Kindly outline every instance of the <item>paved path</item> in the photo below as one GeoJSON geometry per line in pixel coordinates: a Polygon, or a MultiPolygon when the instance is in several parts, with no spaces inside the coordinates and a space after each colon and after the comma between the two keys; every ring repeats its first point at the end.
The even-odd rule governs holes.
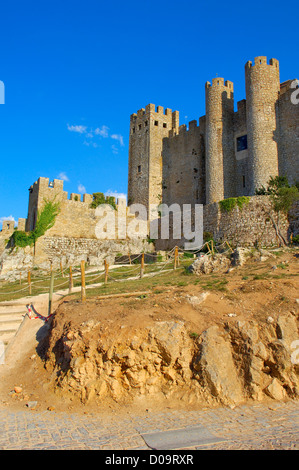
{"type": "Polygon", "coordinates": [[[299,402],[292,401],[287,403],[260,404],[231,408],[220,408],[198,411],[170,411],[158,413],[149,412],[142,415],[121,417],[116,415],[104,418],[97,414],[70,414],[52,411],[41,412],[30,410],[14,412],[0,408],[0,450],[22,449],[59,450],[116,450],[187,449],[278,449],[299,450],[299,402]]]}

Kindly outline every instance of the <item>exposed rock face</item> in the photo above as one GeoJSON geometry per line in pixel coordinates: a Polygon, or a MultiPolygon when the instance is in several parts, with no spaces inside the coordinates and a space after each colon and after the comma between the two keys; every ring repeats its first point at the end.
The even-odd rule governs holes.
{"type": "Polygon", "coordinates": [[[138,330],[128,331],[124,328],[120,334],[115,335],[113,329],[101,331],[101,323],[92,321],[82,323],[79,329],[72,329],[67,322],[59,339],[55,335],[55,316],[52,324],[46,357],[47,368],[56,370],[58,377],[56,385],[63,392],[71,391],[79,396],[84,403],[96,398],[102,400],[109,397],[119,401],[131,400],[138,396],[153,396],[159,394],[169,398],[179,394],[190,402],[201,400],[229,405],[241,403],[249,399],[261,400],[265,398],[282,399],[299,397],[299,368],[291,359],[293,341],[298,339],[298,320],[290,314],[280,316],[275,324],[259,323],[252,321],[230,321],[224,327],[218,326],[209,327],[195,340],[191,339],[183,321],[162,321],[138,330]]]}
{"type": "Polygon", "coordinates": [[[145,251],[152,252],[154,246],[141,239],[133,238],[127,241],[119,240],[104,240],[80,238],[77,239],[73,238],[53,237],[43,236],[37,240],[36,247],[14,248],[5,248],[0,255],[0,280],[14,281],[19,279],[20,274],[25,277],[28,271],[37,268],[42,272],[49,273],[50,261],[55,269],[59,269],[61,264],[64,267],[80,265],[82,260],[86,261],[90,266],[103,267],[105,258],[110,265],[113,264],[118,253],[125,255],[132,254],[138,254],[145,251]]]}
{"type": "Polygon", "coordinates": [[[20,271],[26,274],[28,270],[32,268],[34,258],[33,254],[33,250],[30,246],[25,248],[19,248],[12,254],[10,249],[4,250],[0,257],[0,274],[1,279],[5,279],[13,281],[19,278],[20,271]]]}
{"type": "Polygon", "coordinates": [[[209,391],[211,395],[218,398],[225,404],[242,402],[244,398],[242,387],[234,363],[231,345],[227,334],[216,326],[212,326],[205,331],[200,337],[198,341],[199,345],[199,351],[194,360],[194,368],[198,373],[197,378],[204,388],[209,391]]]}
{"type": "Polygon", "coordinates": [[[250,250],[246,248],[245,248],[237,247],[232,254],[231,259],[232,257],[232,265],[235,266],[242,266],[245,264],[250,253],[250,250]]]}

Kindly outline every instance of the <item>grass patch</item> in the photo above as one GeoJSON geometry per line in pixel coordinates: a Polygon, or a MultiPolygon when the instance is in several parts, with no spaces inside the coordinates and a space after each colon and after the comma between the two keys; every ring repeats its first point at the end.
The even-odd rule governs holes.
{"type": "Polygon", "coordinates": [[[200,335],[198,333],[194,332],[190,332],[189,335],[190,338],[193,339],[197,339],[200,335]]]}
{"type": "Polygon", "coordinates": [[[228,281],[225,279],[220,279],[216,278],[218,279],[212,279],[203,283],[201,283],[201,287],[205,290],[215,290],[224,292],[227,291],[227,287],[228,281]]]}

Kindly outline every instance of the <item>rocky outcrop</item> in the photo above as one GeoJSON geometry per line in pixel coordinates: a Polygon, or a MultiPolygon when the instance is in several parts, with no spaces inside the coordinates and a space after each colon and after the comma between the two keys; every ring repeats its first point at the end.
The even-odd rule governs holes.
{"type": "Polygon", "coordinates": [[[57,377],[55,387],[64,393],[70,392],[80,397],[83,403],[96,399],[111,398],[118,401],[132,400],[139,396],[154,397],[158,395],[166,397],[180,396],[190,402],[203,400],[226,405],[234,405],[250,400],[299,398],[299,369],[292,359],[292,346],[298,338],[298,318],[290,314],[278,317],[277,321],[271,324],[252,321],[229,321],[223,326],[211,326],[195,339],[190,336],[183,321],[159,321],[142,329],[127,331],[125,326],[120,334],[113,334],[113,327],[109,331],[99,322],[90,321],[82,323],[79,329],[71,327],[70,323],[65,323],[60,336],[57,339],[57,320],[54,315],[45,358],[47,369],[56,371],[57,377]]]}
{"type": "Polygon", "coordinates": [[[189,269],[193,273],[198,275],[203,274],[208,274],[214,272],[225,272],[230,266],[230,258],[225,255],[219,253],[212,255],[205,255],[201,256],[193,262],[189,269]]]}
{"type": "Polygon", "coordinates": [[[7,280],[12,282],[19,279],[21,273],[23,277],[27,276],[27,271],[32,269],[34,260],[33,248],[29,247],[24,248],[8,249],[5,249],[0,256],[0,280],[7,280]]]}
{"type": "Polygon", "coordinates": [[[0,280],[11,281],[17,281],[21,275],[26,278],[28,270],[37,269],[48,274],[51,262],[54,269],[59,269],[61,265],[65,268],[71,266],[80,265],[82,260],[86,261],[89,266],[98,267],[103,267],[105,258],[110,265],[114,263],[116,256],[120,254],[127,255],[129,252],[132,256],[146,251],[151,253],[154,249],[153,245],[144,240],[135,238],[130,240],[104,240],[81,238],[72,238],[54,237],[42,236],[37,242],[35,247],[24,247],[26,248],[14,247],[6,248],[0,256],[0,280]]]}
{"type": "Polygon", "coordinates": [[[234,363],[232,350],[229,337],[227,333],[221,330],[216,326],[212,326],[205,331],[198,340],[199,350],[193,361],[193,366],[196,372],[195,376],[204,389],[209,392],[212,396],[220,399],[223,404],[238,403],[244,401],[244,396],[242,386],[234,363]]]}

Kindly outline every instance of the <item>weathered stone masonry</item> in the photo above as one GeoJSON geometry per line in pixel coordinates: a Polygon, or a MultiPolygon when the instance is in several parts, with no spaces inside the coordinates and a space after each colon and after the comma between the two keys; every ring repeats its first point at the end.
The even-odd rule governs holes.
{"type": "Polygon", "coordinates": [[[285,175],[291,184],[299,180],[299,104],[293,104],[291,99],[293,79],[280,84],[279,62],[274,58],[267,63],[267,57],[256,57],[254,65],[250,60],[245,67],[246,99],[237,103],[237,111],[234,110],[234,84],[219,77],[213,79],[212,84],[206,82],[206,115],[195,121],[189,122],[189,129],[179,125],[179,113],[169,110],[163,115],[161,106],[157,108],[152,104],[132,115],[130,128],[129,175],[129,202],[150,203],[155,204],[161,201],[158,195],[162,194],[162,201],[170,205],[174,203],[182,204],[193,203],[211,204],[228,197],[251,196],[255,194],[255,189],[267,184],[271,176],[285,175]]]}
{"type": "MultiPolygon", "coordinates": [[[[211,232],[216,240],[226,239],[234,244],[250,245],[260,240],[263,245],[276,244],[276,233],[267,215],[270,203],[267,198],[252,197],[250,203],[241,210],[237,208],[231,213],[221,213],[218,202],[228,197],[253,196],[256,188],[267,184],[271,176],[285,175],[291,184],[299,181],[299,104],[294,104],[291,98],[294,91],[294,79],[280,83],[279,63],[275,58],[268,62],[266,57],[256,57],[254,64],[249,61],[245,66],[246,98],[238,102],[235,111],[234,94],[234,84],[218,76],[205,86],[206,102],[206,115],[190,122],[188,126],[179,124],[179,112],[151,104],[131,115],[130,124],[128,193],[128,205],[142,204],[146,207],[148,219],[153,219],[148,208],[164,203],[170,206],[174,204],[204,204],[204,230],[211,232]]],[[[56,252],[64,256],[66,244],[71,248],[67,253],[77,252],[96,261],[94,253],[102,260],[103,243],[96,239],[95,231],[99,218],[90,206],[92,194],[71,194],[69,198],[63,187],[63,181],[56,179],[51,183],[48,178],[41,178],[30,187],[28,219],[19,219],[18,230],[32,231],[35,227],[38,214],[46,200],[54,200],[60,203],[60,212],[54,225],[37,245],[36,253],[40,260],[53,258],[56,252]]],[[[299,210],[297,205],[290,215],[290,225],[285,219],[283,229],[285,234],[299,234],[299,210]]],[[[5,221],[0,236],[0,254],[4,249],[7,241],[14,231],[14,222],[5,221]]],[[[120,198],[117,202],[117,211],[123,211],[129,223],[135,216],[126,205],[126,201],[120,198]]],[[[170,248],[179,241],[170,240],[166,245],[170,248]]],[[[159,244],[165,248],[165,241],[159,244]]]]}

